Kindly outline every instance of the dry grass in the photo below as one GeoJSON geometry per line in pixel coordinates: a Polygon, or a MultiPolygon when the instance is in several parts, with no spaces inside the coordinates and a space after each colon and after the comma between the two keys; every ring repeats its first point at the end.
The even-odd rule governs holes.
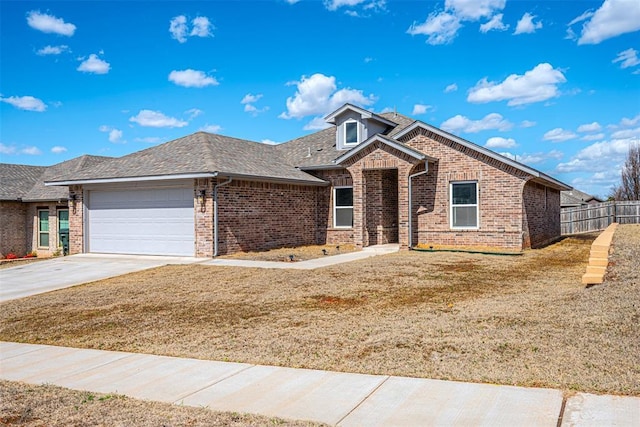
{"type": "Polygon", "coordinates": [[[341,245],[314,245],[289,248],[281,248],[257,252],[240,252],[230,255],[221,256],[220,258],[251,260],[262,261],[291,262],[290,256],[293,255],[293,262],[302,261],[335,255],[353,252],[357,250],[356,245],[345,244],[341,245]]]}
{"type": "Polygon", "coordinates": [[[607,284],[586,289],[580,282],[594,235],[571,237],[544,249],[529,251],[518,257],[438,252],[398,253],[311,271],[247,269],[196,265],[163,267],[25,299],[0,304],[0,336],[2,340],[118,350],[296,367],[557,388],[572,390],[640,395],[640,284],[637,266],[640,226],[620,226],[614,239],[615,251],[607,284]]]}
{"type": "Polygon", "coordinates": [[[112,394],[105,394],[76,391],[49,385],[35,386],[16,382],[0,381],[0,426],[29,426],[33,427],[56,426],[135,426],[139,427],[152,426],[188,426],[192,427],[219,426],[232,427],[255,426],[281,426],[285,427],[320,426],[314,423],[295,421],[285,421],[280,419],[251,415],[243,415],[226,412],[217,412],[202,408],[187,407],[155,402],[143,401],[112,394]]]}

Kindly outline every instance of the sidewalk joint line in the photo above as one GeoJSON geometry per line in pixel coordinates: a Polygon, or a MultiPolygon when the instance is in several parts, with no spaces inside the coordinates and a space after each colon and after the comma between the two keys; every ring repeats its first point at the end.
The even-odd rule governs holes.
{"type": "Polygon", "coordinates": [[[561,427],[563,419],[566,406],[568,398],[567,400],[567,398],[563,396],[563,398],[559,415],[556,427],[561,427]]]}
{"type": "Polygon", "coordinates": [[[341,423],[356,410],[368,399],[385,383],[388,382],[386,381],[392,377],[390,375],[386,375],[385,377],[384,375],[384,380],[379,384],[369,393],[357,404],[345,415],[334,425],[338,426],[341,423]]]}
{"type": "MultiPolygon", "coordinates": [[[[257,366],[259,365],[251,365],[246,367],[214,381],[194,391],[185,394],[181,396],[172,403],[175,404],[183,404],[179,402],[184,401],[184,399],[197,393],[229,379],[245,371],[257,366]]],[[[208,362],[213,362],[212,360],[208,362]]]]}

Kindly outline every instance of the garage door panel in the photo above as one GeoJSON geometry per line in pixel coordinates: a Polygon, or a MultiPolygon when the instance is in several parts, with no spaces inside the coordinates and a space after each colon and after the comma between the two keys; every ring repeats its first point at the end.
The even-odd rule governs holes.
{"type": "Polygon", "coordinates": [[[91,191],[89,198],[89,252],[194,256],[194,223],[193,192],[192,188],[163,188],[125,191],[91,191]]]}

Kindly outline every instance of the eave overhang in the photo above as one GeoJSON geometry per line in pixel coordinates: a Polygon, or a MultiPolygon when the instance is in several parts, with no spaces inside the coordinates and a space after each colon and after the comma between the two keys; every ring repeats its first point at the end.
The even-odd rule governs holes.
{"type": "Polygon", "coordinates": [[[533,176],[536,181],[553,188],[563,191],[572,189],[572,187],[550,176],[507,157],[490,150],[440,129],[420,121],[416,121],[395,135],[394,138],[399,139],[415,130],[417,128],[421,128],[453,141],[467,148],[471,149],[533,176]]]}
{"type": "Polygon", "coordinates": [[[380,142],[403,153],[420,161],[426,160],[432,162],[436,162],[437,159],[426,155],[394,140],[383,136],[377,133],[365,141],[334,160],[335,164],[340,164],[352,157],[376,142],[380,142]]]}

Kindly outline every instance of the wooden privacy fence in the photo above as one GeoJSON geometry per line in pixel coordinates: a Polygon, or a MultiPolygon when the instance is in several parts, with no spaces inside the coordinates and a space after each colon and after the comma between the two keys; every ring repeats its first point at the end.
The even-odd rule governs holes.
{"type": "Polygon", "coordinates": [[[580,233],[603,230],[611,224],[615,222],[622,224],[627,224],[640,223],[640,201],[611,201],[572,208],[565,208],[561,209],[561,232],[563,235],[580,233]]]}

